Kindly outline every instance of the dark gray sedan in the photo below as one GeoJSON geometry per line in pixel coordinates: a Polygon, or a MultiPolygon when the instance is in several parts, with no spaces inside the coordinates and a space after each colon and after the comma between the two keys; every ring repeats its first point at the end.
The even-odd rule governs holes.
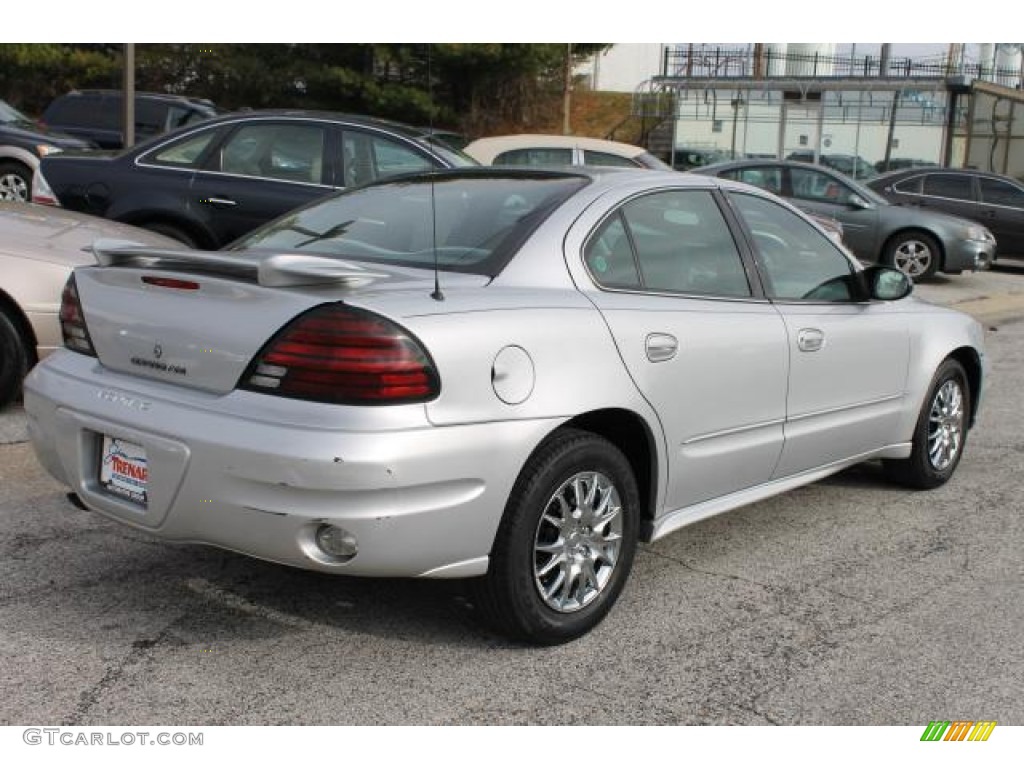
{"type": "Polygon", "coordinates": [[[995,253],[995,237],[983,226],[959,217],[893,205],[867,187],[833,170],[800,162],[749,160],[713,164],[691,172],[742,181],[777,194],[805,211],[837,219],[843,226],[845,244],[861,260],[893,265],[915,280],[926,279],[938,271],[954,274],[986,267],[995,253]]]}
{"type": "Polygon", "coordinates": [[[968,169],[932,168],[914,168],[882,175],[868,183],[872,189],[896,205],[913,206],[947,213],[973,220],[991,229],[997,238],[997,257],[1024,258],[1024,185],[1012,178],[992,173],[968,169]]]}

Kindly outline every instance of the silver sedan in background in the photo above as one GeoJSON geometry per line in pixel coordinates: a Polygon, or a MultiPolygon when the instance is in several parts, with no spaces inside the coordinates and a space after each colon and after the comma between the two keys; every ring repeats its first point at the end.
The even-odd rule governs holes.
{"type": "Polygon", "coordinates": [[[155,246],[173,247],[175,243],[170,239],[126,225],[83,214],[0,200],[0,408],[18,396],[23,378],[29,368],[62,344],[58,315],[62,291],[74,266],[96,263],[92,254],[84,250],[97,238],[119,238],[155,246]]]}
{"type": "Polygon", "coordinates": [[[37,367],[26,382],[26,408],[36,453],[47,471],[71,488],[77,503],[163,539],[204,542],[279,563],[340,574],[469,579],[481,617],[509,636],[541,644],[566,642],[591,630],[613,606],[628,576],[638,541],[651,541],[696,521],[822,478],[858,462],[880,458],[895,479],[915,488],[935,488],[954,474],[977,411],[985,368],[981,326],[963,314],[916,301],[906,275],[888,267],[863,268],[793,207],[749,186],[701,176],[646,171],[477,169],[413,176],[356,189],[305,207],[258,230],[222,254],[96,243],[96,264],[75,270],[60,309],[66,348],[37,367]]]}

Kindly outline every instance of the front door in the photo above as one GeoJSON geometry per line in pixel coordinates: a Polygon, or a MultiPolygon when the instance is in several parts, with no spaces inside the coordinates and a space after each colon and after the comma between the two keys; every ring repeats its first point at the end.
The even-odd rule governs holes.
{"type": "Polygon", "coordinates": [[[785,322],[790,363],[786,410],[785,447],[774,476],[784,477],[858,456],[898,441],[894,430],[901,409],[909,357],[909,335],[906,317],[896,305],[864,300],[850,260],[813,226],[774,201],[744,193],[730,193],[731,200],[752,233],[766,284],[765,288],[785,322]]]}

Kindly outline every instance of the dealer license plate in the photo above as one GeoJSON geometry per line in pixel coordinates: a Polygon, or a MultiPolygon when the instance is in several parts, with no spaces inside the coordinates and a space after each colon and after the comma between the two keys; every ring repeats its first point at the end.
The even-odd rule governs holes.
{"type": "Polygon", "coordinates": [[[104,435],[103,439],[100,463],[100,482],[104,490],[144,506],[147,504],[148,466],[146,451],[142,446],[117,438],[104,435]]]}

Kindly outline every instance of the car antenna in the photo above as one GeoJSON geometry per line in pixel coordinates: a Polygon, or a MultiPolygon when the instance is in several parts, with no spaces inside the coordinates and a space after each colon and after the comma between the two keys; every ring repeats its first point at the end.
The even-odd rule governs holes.
{"type": "MultiPolygon", "coordinates": [[[[435,189],[435,181],[431,171],[430,188],[433,262],[434,266],[434,291],[429,295],[436,301],[444,301],[445,297],[440,288],[437,240],[437,219],[435,189]]],[[[431,44],[427,43],[426,61],[427,65],[427,84],[429,108],[428,113],[428,145],[432,150],[435,142],[434,131],[434,104],[432,82],[431,55],[431,44]]]]}

